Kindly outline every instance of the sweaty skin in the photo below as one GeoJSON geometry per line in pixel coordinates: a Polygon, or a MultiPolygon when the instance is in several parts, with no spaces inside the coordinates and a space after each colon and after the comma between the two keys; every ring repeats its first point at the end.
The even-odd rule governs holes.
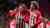
{"type": "Polygon", "coordinates": [[[14,18],[10,23],[10,28],[16,28],[16,20],[14,18]]]}

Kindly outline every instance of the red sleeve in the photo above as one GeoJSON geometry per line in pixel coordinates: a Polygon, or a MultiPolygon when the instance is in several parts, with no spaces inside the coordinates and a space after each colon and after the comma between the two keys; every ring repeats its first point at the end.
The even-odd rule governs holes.
{"type": "Polygon", "coordinates": [[[15,16],[17,14],[15,13],[10,13],[9,11],[8,16],[15,16]]]}
{"type": "Polygon", "coordinates": [[[36,23],[39,24],[41,23],[41,16],[40,18],[41,14],[39,10],[38,12],[40,13],[36,13],[37,15],[36,19],[36,23]]]}

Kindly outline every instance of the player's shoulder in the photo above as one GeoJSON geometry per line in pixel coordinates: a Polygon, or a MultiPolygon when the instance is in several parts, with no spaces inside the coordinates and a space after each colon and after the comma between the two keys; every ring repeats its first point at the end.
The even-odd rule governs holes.
{"type": "Polygon", "coordinates": [[[41,13],[39,10],[35,10],[34,13],[38,14],[42,14],[41,13]]]}

